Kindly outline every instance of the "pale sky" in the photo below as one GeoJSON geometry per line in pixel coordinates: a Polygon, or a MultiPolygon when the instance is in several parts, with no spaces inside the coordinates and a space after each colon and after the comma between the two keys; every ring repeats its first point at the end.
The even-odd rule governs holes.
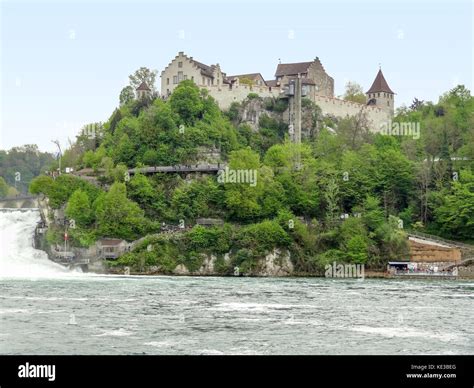
{"type": "MultiPolygon", "coordinates": [[[[267,79],[272,79],[279,59],[283,62],[311,61],[318,56],[326,70],[335,80],[336,95],[342,95],[346,81],[356,81],[367,91],[375,77],[380,63],[387,81],[396,94],[395,107],[409,103],[415,98],[437,101],[439,95],[458,84],[463,84],[473,90],[473,0],[437,1],[292,1],[288,0],[198,1],[49,1],[16,1],[0,0],[0,74],[0,150],[34,142],[44,151],[55,150],[51,140],[58,139],[64,147],[68,138],[73,140],[83,124],[107,120],[117,104],[120,91],[128,82],[128,75],[141,66],[147,66],[160,72],[180,50],[206,64],[219,63],[223,71],[229,74],[260,72],[267,79]]],[[[156,86],[159,90],[159,77],[156,86]]]]}

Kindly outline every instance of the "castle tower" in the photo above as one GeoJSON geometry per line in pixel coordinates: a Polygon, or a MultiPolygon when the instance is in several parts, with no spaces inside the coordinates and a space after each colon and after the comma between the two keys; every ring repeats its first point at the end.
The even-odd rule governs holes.
{"type": "Polygon", "coordinates": [[[394,113],[394,97],[395,93],[390,89],[386,80],[385,79],[381,69],[379,70],[376,77],[370,89],[366,92],[367,100],[367,105],[374,105],[388,112],[392,117],[394,113]]]}
{"type": "Polygon", "coordinates": [[[151,90],[146,83],[147,82],[142,82],[138,88],[136,89],[137,99],[139,99],[148,98],[151,94],[151,90]]]}

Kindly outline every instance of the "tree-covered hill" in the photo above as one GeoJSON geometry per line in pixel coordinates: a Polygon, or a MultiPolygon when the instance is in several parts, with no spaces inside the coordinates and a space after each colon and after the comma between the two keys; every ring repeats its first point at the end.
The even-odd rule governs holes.
{"type": "MultiPolygon", "coordinates": [[[[104,187],[100,189],[76,176],[39,177],[30,185],[30,192],[47,194],[53,207],[64,207],[67,216],[75,220],[76,227],[71,233],[73,243],[86,247],[99,237],[117,237],[130,240],[159,232],[161,224],[193,226],[198,217],[222,218],[226,225],[207,228],[196,226],[172,238],[152,238],[147,242],[156,248],[151,251],[145,246],[121,258],[117,263],[138,267],[158,265],[166,271],[181,263],[194,267],[203,252],[221,254],[232,251],[235,262],[221,268],[224,274],[235,263],[246,268],[252,268],[264,254],[277,247],[289,250],[297,270],[304,272],[316,272],[332,261],[364,263],[373,268],[382,268],[389,259],[408,258],[405,230],[418,229],[455,239],[472,240],[474,233],[474,99],[464,87],[457,87],[443,95],[437,103],[416,102],[409,108],[400,109],[392,122],[419,123],[420,136],[372,134],[359,118],[336,119],[322,116],[318,107],[306,104],[312,116],[311,129],[300,146],[290,142],[286,124],[275,115],[275,102],[263,101],[267,111],[262,113],[256,129],[237,121],[239,106],[234,104],[228,112],[221,112],[214,100],[190,81],[182,81],[167,101],[157,98],[129,100],[117,108],[92,139],[83,135],[64,153],[64,166],[92,169],[104,187]],[[126,169],[143,166],[193,164],[203,160],[210,153],[231,170],[256,172],[256,181],[251,184],[219,179],[214,175],[185,176],[181,174],[129,175],[126,169]]],[[[61,230],[50,230],[50,242],[59,241],[61,230]]]]}
{"type": "Polygon", "coordinates": [[[39,151],[37,145],[26,145],[19,147],[15,147],[7,151],[0,149],[0,177],[3,178],[0,182],[0,195],[4,196],[8,195],[8,189],[11,196],[17,193],[27,193],[29,184],[33,178],[42,174],[49,170],[54,160],[53,156],[49,153],[39,151]],[[10,187],[10,190],[6,187],[4,183],[10,187]]]}

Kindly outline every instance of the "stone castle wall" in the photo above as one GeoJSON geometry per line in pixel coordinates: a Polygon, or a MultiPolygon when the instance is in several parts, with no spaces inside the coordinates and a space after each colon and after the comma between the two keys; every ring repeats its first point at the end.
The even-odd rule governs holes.
{"type": "MultiPolygon", "coordinates": [[[[391,117],[389,113],[375,106],[370,106],[340,99],[330,97],[314,95],[310,97],[321,109],[324,115],[332,115],[336,117],[341,118],[356,116],[362,112],[365,113],[369,123],[369,128],[374,132],[379,132],[382,124],[386,124],[391,117]]],[[[241,102],[247,98],[250,93],[255,93],[263,98],[267,97],[278,98],[281,94],[281,88],[271,88],[264,86],[252,86],[239,84],[231,89],[224,85],[222,87],[212,86],[206,88],[211,96],[217,101],[221,109],[228,109],[233,102],[241,102]]]]}
{"type": "Polygon", "coordinates": [[[386,124],[391,118],[390,114],[386,111],[374,106],[370,106],[358,103],[335,98],[320,96],[315,96],[314,101],[321,109],[323,114],[330,115],[341,118],[356,116],[362,112],[365,113],[369,123],[369,127],[372,132],[380,132],[382,124],[386,124]]]}
{"type": "Polygon", "coordinates": [[[211,96],[216,100],[220,108],[224,110],[228,109],[233,102],[241,102],[247,98],[250,93],[254,93],[258,94],[261,98],[270,97],[278,97],[280,94],[280,88],[271,88],[264,86],[251,86],[243,84],[239,84],[241,85],[235,86],[231,89],[228,86],[224,85],[222,87],[212,86],[206,88],[211,96]]]}

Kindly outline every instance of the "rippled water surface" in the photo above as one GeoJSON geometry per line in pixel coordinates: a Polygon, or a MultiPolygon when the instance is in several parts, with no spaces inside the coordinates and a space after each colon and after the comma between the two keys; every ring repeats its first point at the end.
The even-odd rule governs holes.
{"type": "Polygon", "coordinates": [[[4,354],[28,353],[33,354],[420,354],[474,354],[474,282],[430,281],[295,279],[159,277],[107,277],[81,275],[68,278],[27,280],[23,279],[3,279],[0,288],[0,352],[4,354]]]}
{"type": "Polygon", "coordinates": [[[0,353],[7,354],[396,354],[474,354],[474,282],[407,280],[352,280],[313,278],[285,278],[145,277],[102,276],[72,273],[49,261],[45,253],[32,248],[32,238],[39,215],[37,210],[20,211],[8,209],[0,212],[0,353]]]}

